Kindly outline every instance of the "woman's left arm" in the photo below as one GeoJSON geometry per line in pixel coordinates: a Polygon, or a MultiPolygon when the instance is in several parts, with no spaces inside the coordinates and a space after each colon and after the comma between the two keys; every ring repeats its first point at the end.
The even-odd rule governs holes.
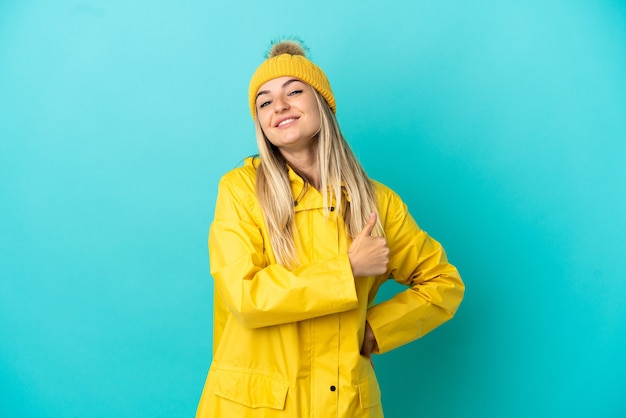
{"type": "Polygon", "coordinates": [[[375,305],[368,309],[367,318],[376,338],[375,352],[383,353],[417,339],[453,317],[463,297],[464,285],[456,268],[448,262],[444,249],[438,242],[420,229],[408,211],[407,207],[393,191],[386,189],[385,193],[379,193],[379,207],[390,253],[389,269],[390,275],[396,281],[409,287],[404,291],[397,294],[391,299],[375,305]]]}

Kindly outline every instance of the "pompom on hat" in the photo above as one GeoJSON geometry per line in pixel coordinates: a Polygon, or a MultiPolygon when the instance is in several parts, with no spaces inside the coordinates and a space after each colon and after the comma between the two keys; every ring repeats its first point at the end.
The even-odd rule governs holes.
{"type": "Polygon", "coordinates": [[[336,112],[336,105],[333,93],[329,82],[323,71],[306,57],[305,49],[300,41],[296,40],[284,40],[274,43],[271,47],[267,55],[267,59],[257,68],[251,79],[249,87],[249,102],[252,118],[256,119],[256,96],[259,89],[266,82],[279,77],[289,76],[297,78],[307,83],[317,90],[324,98],[334,113],[336,112]]]}

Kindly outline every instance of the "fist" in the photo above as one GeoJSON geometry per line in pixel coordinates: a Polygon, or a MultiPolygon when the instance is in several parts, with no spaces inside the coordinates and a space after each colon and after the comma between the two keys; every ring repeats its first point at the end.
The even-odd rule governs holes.
{"type": "Polygon", "coordinates": [[[389,251],[385,238],[381,237],[372,237],[371,234],[376,223],[377,217],[373,212],[367,223],[361,232],[354,239],[348,251],[348,255],[354,276],[359,277],[378,275],[385,273],[387,270],[389,251]]]}

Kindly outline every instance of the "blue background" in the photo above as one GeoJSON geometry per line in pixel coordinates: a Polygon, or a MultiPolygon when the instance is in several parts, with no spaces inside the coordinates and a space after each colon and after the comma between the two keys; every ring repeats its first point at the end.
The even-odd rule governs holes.
{"type": "MultiPolygon", "coordinates": [[[[211,286],[206,243],[219,177],[255,151],[254,132],[247,106],[247,83],[272,39],[297,34],[311,48],[311,57],[326,71],[336,94],[340,125],[371,176],[396,189],[422,227],[442,242],[466,281],[467,293],[457,317],[421,340],[375,359],[388,417],[626,417],[626,281],[623,268],[626,232],[626,6],[623,1],[521,0],[508,2],[447,0],[278,2],[113,0],[1,1],[0,8],[0,415],[4,417],[193,417],[211,358],[211,286]]],[[[388,284],[380,297],[400,290],[388,284]]]]}

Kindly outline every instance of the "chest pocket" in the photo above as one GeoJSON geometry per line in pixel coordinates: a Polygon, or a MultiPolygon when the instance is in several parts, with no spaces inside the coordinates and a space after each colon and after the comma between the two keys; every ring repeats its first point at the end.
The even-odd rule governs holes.
{"type": "Polygon", "coordinates": [[[347,251],[347,236],[343,216],[337,209],[333,200],[329,202],[330,217],[326,219],[322,196],[317,190],[313,189],[307,192],[295,208],[295,218],[297,235],[295,244],[299,259],[302,264],[314,263],[338,255],[343,251],[347,251]]]}
{"type": "Polygon", "coordinates": [[[288,382],[285,382],[266,375],[250,372],[219,369],[214,370],[215,386],[215,395],[232,401],[251,408],[256,408],[265,407],[280,410],[284,409],[289,386],[288,382]]]}

